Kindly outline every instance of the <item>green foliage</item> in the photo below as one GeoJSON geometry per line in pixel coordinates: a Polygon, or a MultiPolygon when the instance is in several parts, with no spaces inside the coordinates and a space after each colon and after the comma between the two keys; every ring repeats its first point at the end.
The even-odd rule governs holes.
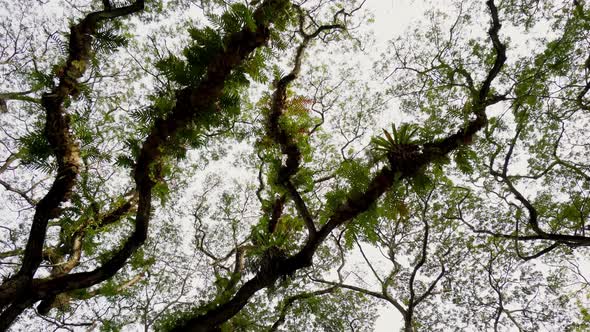
{"type": "Polygon", "coordinates": [[[269,220],[267,216],[262,217],[258,224],[252,226],[250,235],[252,238],[253,243],[256,243],[256,247],[249,251],[248,255],[249,265],[253,270],[253,273],[260,265],[261,261],[264,257],[265,252],[270,248],[279,248],[282,250],[289,250],[294,249],[293,237],[299,232],[303,230],[304,225],[302,220],[299,218],[295,218],[284,214],[277,223],[275,232],[271,234],[268,231],[268,224],[269,220]]]}
{"type": "Polygon", "coordinates": [[[166,181],[158,181],[154,186],[152,190],[152,194],[153,193],[155,197],[159,199],[162,206],[165,206],[168,201],[170,193],[170,190],[166,181]]]}
{"type": "MultiPolygon", "coordinates": [[[[137,48],[145,36],[128,32],[133,25],[152,31],[151,23],[167,25],[170,5],[189,10],[189,3],[146,1],[147,10],[135,21],[121,18],[102,25],[93,36],[91,58],[71,62],[85,77],[67,82],[74,90],[63,105],[84,164],[67,202],[52,210],[44,246],[70,260],[71,238],[83,230],[82,261],[71,273],[96,269],[122,247],[135,225],[136,203],[116,221],[102,226],[101,216],[129,201],[120,195],[136,187],[132,170],[149,172],[154,185],[151,198],[161,204],[154,204],[147,243],[131,257],[117,275],[99,285],[98,296],[115,309],[88,320],[104,320],[101,330],[117,331],[139,322],[154,330],[182,329],[185,320],[220,309],[241,286],[255,294],[239,313],[219,327],[223,331],[266,331],[277,315],[274,309],[288,309],[284,330],[337,331],[371,329],[371,302],[365,296],[340,290],[318,296],[304,297],[287,307],[284,300],[326,285],[309,281],[308,277],[334,278],[336,268],[341,281],[369,288],[358,266],[349,265],[355,243],[381,251],[390,262],[374,269],[384,282],[381,290],[407,307],[409,286],[420,296],[443,270],[445,275],[414,312],[414,329],[443,330],[452,325],[487,331],[495,321],[500,329],[538,330],[553,323],[561,329],[572,316],[576,292],[571,272],[547,279],[536,269],[552,269],[584,248],[574,240],[534,240],[535,232],[526,222],[532,205],[546,236],[588,235],[587,127],[588,37],[589,19],[583,0],[552,10],[552,39],[530,38],[530,54],[521,54],[506,41],[506,27],[501,27],[500,40],[508,45],[509,60],[485,96],[489,121],[472,141],[451,142],[452,151],[400,181],[401,172],[392,175],[393,186],[376,200],[365,192],[379,187],[375,160],[393,152],[419,151],[420,145],[461,132],[472,119],[477,92],[497,57],[487,27],[470,27],[479,10],[490,18],[481,1],[464,1],[448,15],[433,10],[423,17],[431,20],[423,32],[417,25],[405,41],[396,40],[378,71],[367,76],[395,80],[387,93],[401,101],[401,109],[414,123],[402,123],[372,138],[368,153],[360,154],[387,100],[370,81],[360,90],[355,79],[359,66],[327,68],[326,52],[347,59],[350,45],[363,29],[346,31],[342,45],[328,32],[310,44],[299,78],[288,89],[278,127],[301,152],[300,167],[288,180],[303,199],[320,234],[320,243],[313,243],[313,265],[287,275],[281,283],[266,282],[264,274],[250,281],[256,273],[277,267],[268,263],[271,257],[283,259],[305,247],[310,237],[285,182],[276,181],[287,157],[269,132],[266,122],[275,82],[289,72],[289,60],[301,41],[298,9],[285,0],[282,7],[253,16],[258,2],[214,0],[198,2],[207,19],[188,27],[188,37],[182,46],[174,35],[187,27],[156,27],[151,45],[137,48]],[[204,95],[204,109],[188,110],[158,152],[160,159],[145,170],[134,170],[145,137],[184,105],[185,97],[218,69],[237,62],[224,56],[231,39],[243,41],[269,20],[270,41],[250,54],[241,65],[223,73],[223,82],[214,82],[214,99],[204,95]],[[241,186],[205,183],[193,171],[218,158],[223,159],[211,172],[225,175],[228,164],[235,165],[241,186]],[[120,281],[134,271],[148,271],[144,280],[125,292],[120,281]],[[521,262],[517,255],[534,255],[554,242],[560,247],[532,262],[521,262]],[[268,229],[276,198],[286,197],[272,235],[268,229]],[[245,268],[233,274],[237,249],[245,249],[245,268]],[[117,69],[124,55],[114,50],[126,45],[134,60],[117,69]],[[329,219],[343,222],[333,230],[321,229],[329,219]],[[556,297],[565,310],[558,312],[547,303],[556,297]],[[516,221],[527,241],[514,240],[516,221]],[[508,166],[507,178],[496,171],[508,166]],[[267,290],[247,288],[263,283],[267,290]]],[[[36,202],[51,185],[51,179],[39,181],[38,172],[22,172],[23,165],[50,173],[56,169],[41,121],[22,118],[35,113],[19,104],[38,101],[42,91],[49,91],[63,74],[68,47],[61,36],[53,33],[48,40],[26,46],[12,77],[6,77],[5,87],[27,87],[26,97],[11,104],[2,129],[4,156],[18,150],[17,160],[2,165],[2,181],[15,174],[15,188],[24,188],[36,202]],[[34,49],[45,42],[52,50],[34,49]],[[23,122],[10,129],[12,118],[23,122]]],[[[358,1],[301,2],[300,7],[306,19],[301,25],[307,32],[324,23],[343,22],[355,27],[358,1]]],[[[34,213],[5,186],[6,205],[19,215],[14,226],[8,212],[0,243],[9,250],[25,243],[30,220],[21,219],[34,213]]],[[[500,21],[521,24],[516,15],[534,16],[526,5],[510,0],[498,4],[500,21]]],[[[570,325],[572,331],[588,329],[589,313],[579,302],[578,320],[570,325]]],[[[0,251],[5,276],[20,258],[0,251]]],[[[93,288],[68,292],[74,302],[94,297],[93,288]]],[[[41,276],[53,272],[62,266],[43,259],[41,276]]],[[[112,1],[117,6],[131,2],[112,1]]]]}
{"type": "Polygon", "coordinates": [[[124,36],[117,33],[117,29],[113,27],[103,26],[93,35],[92,49],[96,52],[111,54],[112,53],[119,48],[127,45],[127,38],[124,36]]]}
{"type": "Polygon", "coordinates": [[[155,257],[151,257],[146,255],[145,250],[141,249],[140,249],[130,258],[129,263],[132,269],[137,270],[145,270],[155,263],[156,259],[155,257]]]}
{"type": "Polygon", "coordinates": [[[346,180],[350,196],[355,196],[361,194],[367,187],[370,181],[370,170],[368,166],[362,162],[357,160],[344,160],[340,165],[338,169],[336,170],[336,174],[346,180]]]}
{"type": "Polygon", "coordinates": [[[223,31],[229,34],[240,31],[243,27],[247,27],[252,31],[256,31],[257,27],[251,9],[247,6],[241,3],[232,3],[222,15],[210,15],[209,18],[215,29],[219,31],[223,31]]]}
{"type": "Polygon", "coordinates": [[[107,321],[103,321],[101,325],[100,330],[102,332],[118,332],[122,330],[122,327],[118,324],[114,322],[107,321]]]}
{"type": "Polygon", "coordinates": [[[345,188],[341,188],[337,187],[325,194],[325,207],[324,209],[325,213],[323,213],[321,219],[322,223],[327,222],[329,216],[335,211],[337,207],[343,203],[348,197],[348,190],[345,188]]]}
{"type": "Polygon", "coordinates": [[[32,168],[48,173],[56,169],[56,164],[50,159],[53,155],[53,150],[51,147],[44,134],[43,129],[38,129],[21,137],[19,140],[21,147],[19,151],[19,155],[23,164],[32,168]]]}
{"type": "Polygon", "coordinates": [[[268,83],[268,77],[265,75],[264,70],[270,58],[269,55],[269,51],[266,49],[257,49],[254,53],[252,57],[242,66],[244,73],[248,75],[254,82],[261,83],[268,83]]]}
{"type": "Polygon", "coordinates": [[[90,292],[86,289],[77,289],[79,290],[74,290],[68,293],[73,297],[79,299],[87,299],[91,298],[91,296],[90,292]]]}
{"type": "Polygon", "coordinates": [[[473,174],[474,170],[473,161],[477,159],[476,153],[471,149],[466,146],[461,146],[454,154],[454,160],[457,167],[462,173],[467,174],[473,174]]]}
{"type": "MultiPolygon", "coordinates": [[[[245,27],[255,32],[257,28],[251,8],[241,3],[232,3],[222,15],[210,14],[208,18],[213,26],[201,28],[193,27],[188,29],[192,44],[183,50],[183,55],[186,60],[182,60],[172,54],[165,59],[158,62],[156,66],[168,79],[183,86],[194,86],[205,76],[207,66],[226,46],[229,41],[228,36],[241,30],[245,27]]],[[[234,88],[244,87],[249,83],[245,78],[244,74],[248,75],[251,79],[257,82],[266,82],[267,78],[262,74],[267,62],[269,51],[264,49],[259,49],[237,70],[233,71],[228,83],[234,82],[234,88]]],[[[284,30],[288,24],[290,16],[288,6],[275,13],[263,13],[262,22],[272,17],[275,28],[271,33],[276,39],[280,39],[278,32],[284,30]]]]}
{"type": "Polygon", "coordinates": [[[384,135],[386,137],[373,137],[371,141],[374,146],[374,150],[386,153],[392,150],[396,145],[407,144],[414,144],[416,143],[415,139],[416,135],[420,129],[416,124],[403,123],[397,130],[395,124],[392,124],[392,131],[390,134],[387,130],[383,129],[384,135]]]}
{"type": "Polygon", "coordinates": [[[114,297],[122,295],[119,288],[119,284],[114,280],[110,280],[101,285],[102,286],[98,289],[98,293],[103,296],[108,297],[114,297]]]}
{"type": "Polygon", "coordinates": [[[54,76],[50,74],[46,74],[38,70],[34,70],[29,73],[28,77],[31,82],[31,90],[36,91],[41,90],[45,88],[47,89],[51,89],[55,86],[54,80],[54,76]]]}

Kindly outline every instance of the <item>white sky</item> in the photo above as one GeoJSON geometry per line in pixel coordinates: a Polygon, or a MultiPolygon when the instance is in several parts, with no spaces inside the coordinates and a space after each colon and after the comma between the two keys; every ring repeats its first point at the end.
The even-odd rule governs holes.
{"type": "MultiPolygon", "coordinates": [[[[426,8],[423,1],[407,0],[367,0],[365,6],[373,12],[375,20],[373,27],[374,34],[379,48],[383,47],[388,40],[403,33],[409,27],[411,22],[419,18],[426,8]]],[[[401,314],[390,304],[383,301],[384,305],[379,310],[380,316],[376,322],[374,331],[379,332],[388,332],[399,331],[403,326],[403,319],[401,314]]]]}
{"type": "MultiPolygon", "coordinates": [[[[451,0],[367,0],[364,7],[373,12],[375,21],[372,27],[377,43],[376,47],[382,51],[387,42],[393,38],[404,34],[412,25],[416,21],[422,17],[425,11],[433,7],[434,5],[440,8],[451,4],[451,0]]],[[[375,325],[375,332],[395,332],[400,331],[403,326],[403,320],[402,316],[393,306],[383,300],[383,305],[379,310],[379,317],[375,325]]],[[[548,25],[540,24],[532,29],[527,36],[515,36],[510,31],[511,27],[509,25],[502,27],[505,32],[512,40],[511,48],[510,52],[520,53],[532,47],[529,43],[535,37],[550,36],[552,32],[548,25]],[[518,43],[521,43],[518,49],[518,43]]],[[[581,264],[583,270],[590,271],[590,259],[584,259],[580,258],[581,264]]]]}
{"type": "MultiPolygon", "coordinates": [[[[392,38],[403,34],[405,30],[410,27],[412,22],[420,18],[424,11],[428,8],[427,1],[421,0],[367,0],[365,7],[371,10],[375,16],[375,22],[372,26],[377,43],[378,49],[382,49],[386,42],[392,38]]],[[[375,332],[395,331],[399,331],[403,325],[402,315],[389,304],[385,303],[379,310],[380,316],[376,323],[375,332]]],[[[436,5],[441,5],[439,0],[436,5]]],[[[0,12],[4,9],[0,8],[0,12]]]]}

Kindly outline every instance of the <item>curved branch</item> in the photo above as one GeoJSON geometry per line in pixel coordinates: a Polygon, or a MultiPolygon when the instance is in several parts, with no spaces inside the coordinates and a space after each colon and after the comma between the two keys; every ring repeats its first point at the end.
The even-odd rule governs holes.
{"type": "Polygon", "coordinates": [[[280,306],[281,308],[280,312],[279,317],[271,327],[268,332],[274,332],[278,330],[278,329],[285,321],[286,316],[291,306],[297,301],[305,300],[305,299],[313,297],[333,293],[337,288],[335,287],[331,287],[325,289],[311,292],[301,293],[290,297],[284,300],[280,306]]]}
{"type": "MultiPolygon", "coordinates": [[[[226,37],[226,47],[210,61],[205,78],[200,81],[198,85],[185,88],[176,93],[176,105],[166,117],[157,119],[150,133],[145,140],[141,148],[134,170],[134,178],[138,194],[138,205],[133,232],[120,249],[113,254],[109,260],[99,267],[91,271],[65,275],[52,279],[33,280],[27,296],[35,300],[47,298],[70,290],[89,287],[111,277],[124,266],[128,258],[145,242],[152,208],[151,202],[152,194],[152,189],[161,176],[160,171],[162,152],[162,147],[173,139],[176,133],[204,115],[218,99],[222,92],[225,82],[231,71],[238,67],[255,49],[265,44],[270,36],[269,21],[267,17],[267,11],[279,12],[289,3],[285,0],[266,0],[253,14],[257,26],[254,32],[248,27],[226,37]]],[[[0,293],[1,299],[14,293],[9,288],[7,292],[0,293]]],[[[99,14],[96,19],[102,18],[105,14],[99,14]]]]}
{"type": "Polygon", "coordinates": [[[304,25],[305,17],[303,9],[299,6],[295,6],[299,14],[299,33],[303,36],[303,40],[296,50],[293,67],[289,73],[283,77],[277,82],[275,91],[272,98],[272,103],[267,121],[268,125],[267,131],[269,136],[281,147],[281,152],[287,156],[286,164],[281,166],[277,179],[278,183],[284,186],[287,190],[307,228],[309,237],[314,237],[317,231],[312,217],[303,199],[293,184],[291,183],[290,178],[298,172],[300,165],[301,153],[293,137],[280,126],[279,121],[286,107],[287,99],[287,89],[291,83],[297,79],[301,70],[302,62],[305,51],[311,41],[323,32],[338,29],[344,29],[345,27],[339,24],[323,25],[317,28],[313,33],[309,34],[305,32],[304,25]]]}
{"type": "MultiPolygon", "coordinates": [[[[21,268],[15,276],[3,283],[0,287],[0,308],[16,298],[24,298],[28,297],[22,292],[29,292],[32,279],[42,260],[42,253],[49,219],[56,217],[60,212],[59,205],[68,199],[74,187],[81,165],[79,146],[70,132],[70,122],[64,106],[68,98],[77,94],[77,81],[85,72],[90,60],[91,54],[92,35],[96,32],[99,22],[108,19],[130,14],[142,10],[144,6],[144,0],[138,0],[131,5],[116,9],[90,13],[81,21],[70,29],[69,51],[66,63],[58,76],[59,84],[49,93],[43,94],[41,103],[46,113],[46,120],[44,133],[55,155],[58,167],[55,179],[48,192],[37,204],[23,258],[21,268]]],[[[23,307],[19,304],[29,301],[20,300],[12,305],[1,317],[0,331],[6,329],[14,319],[10,313],[23,307]]]]}

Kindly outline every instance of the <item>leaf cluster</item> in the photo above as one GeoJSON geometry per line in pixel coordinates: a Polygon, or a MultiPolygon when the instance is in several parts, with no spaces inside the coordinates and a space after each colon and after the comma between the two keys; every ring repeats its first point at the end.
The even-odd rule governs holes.
{"type": "Polygon", "coordinates": [[[395,125],[396,124],[392,124],[392,129],[391,133],[384,129],[383,128],[384,137],[373,137],[371,141],[374,146],[374,150],[386,153],[392,151],[397,145],[408,144],[415,144],[416,142],[415,138],[420,129],[417,125],[408,123],[402,123],[397,129],[395,125]]]}

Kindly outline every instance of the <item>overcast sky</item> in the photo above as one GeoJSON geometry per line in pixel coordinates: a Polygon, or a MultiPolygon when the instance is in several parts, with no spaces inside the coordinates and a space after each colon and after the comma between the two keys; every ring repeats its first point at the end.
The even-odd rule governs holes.
{"type": "MultiPolygon", "coordinates": [[[[409,27],[411,23],[419,18],[427,7],[424,0],[367,0],[365,6],[375,14],[375,20],[372,30],[374,31],[377,42],[380,49],[387,41],[396,36],[400,35],[409,27]]],[[[401,315],[390,305],[383,301],[383,307],[379,310],[380,317],[377,321],[375,331],[379,332],[392,331],[398,332],[403,324],[401,315]]],[[[4,8],[0,8],[0,12],[4,11],[4,8]]]]}
{"type": "MultiPolygon", "coordinates": [[[[375,16],[375,21],[373,25],[373,29],[378,45],[382,46],[393,37],[399,35],[405,31],[411,22],[419,18],[425,9],[424,2],[417,0],[367,0],[365,6],[373,12],[375,16]]],[[[391,305],[382,301],[384,305],[379,311],[380,316],[376,323],[375,328],[375,332],[396,332],[400,330],[403,325],[403,320],[401,314],[391,305]]]]}

